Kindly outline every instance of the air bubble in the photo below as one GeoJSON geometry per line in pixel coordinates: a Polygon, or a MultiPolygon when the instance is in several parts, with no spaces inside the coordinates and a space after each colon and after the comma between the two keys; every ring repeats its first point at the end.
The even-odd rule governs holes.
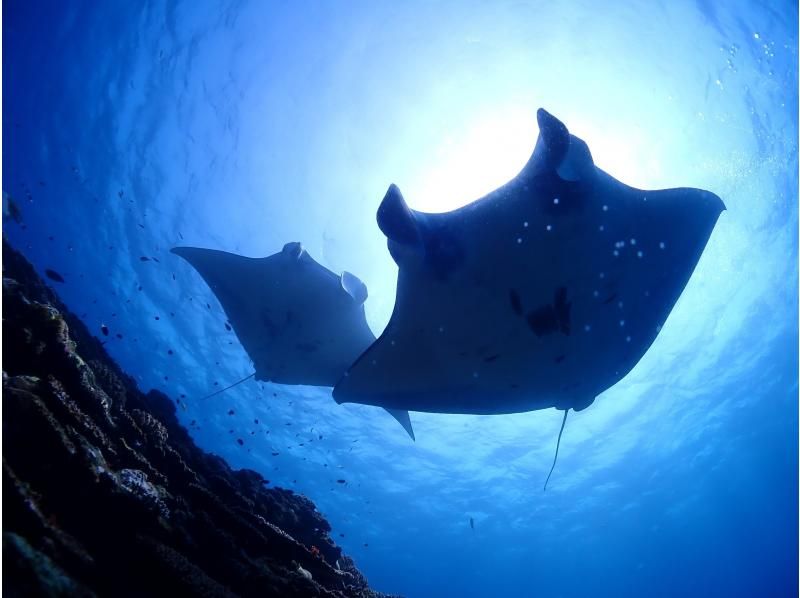
{"type": "Polygon", "coordinates": [[[591,331],[591,326],[588,324],[584,326],[584,330],[587,332],[591,331]]]}
{"type": "Polygon", "coordinates": [[[630,342],[631,340],[631,336],[626,336],[626,342],[630,342]]]}
{"type": "Polygon", "coordinates": [[[613,252],[613,254],[615,257],[619,256],[619,251],[615,249],[613,252]]]}
{"type": "Polygon", "coordinates": [[[602,208],[603,211],[608,211],[608,207],[607,205],[603,205],[602,208]]]}
{"type": "Polygon", "coordinates": [[[635,238],[631,238],[630,240],[630,244],[632,245],[636,245],[636,240],[635,238]]]}
{"type": "Polygon", "coordinates": [[[643,250],[642,252],[641,250],[637,252],[637,257],[642,258],[643,256],[643,250]]]}
{"type": "Polygon", "coordinates": [[[516,240],[517,244],[521,244],[522,243],[522,239],[523,238],[519,237],[516,240]]]}
{"type": "Polygon", "coordinates": [[[624,327],[625,325],[625,320],[620,320],[619,323],[620,327],[624,327]]]}
{"type": "Polygon", "coordinates": [[[559,203],[559,198],[557,197],[553,199],[553,204],[558,205],[559,203]]]}
{"type": "Polygon", "coordinates": [[[546,227],[547,232],[552,230],[552,226],[550,224],[546,225],[546,227]]]}
{"type": "Polygon", "coordinates": [[[619,303],[618,301],[618,306],[621,310],[623,307],[623,302],[621,301],[619,303]]]}
{"type": "Polygon", "coordinates": [[[602,232],[603,230],[604,232],[604,225],[600,225],[598,228],[598,230],[602,232]]]}
{"type": "Polygon", "coordinates": [[[526,229],[529,225],[529,224],[526,220],[523,224],[523,225],[526,229]]]}
{"type": "Polygon", "coordinates": [[[665,244],[663,241],[659,243],[659,248],[663,250],[664,248],[665,250],[665,244]]]}

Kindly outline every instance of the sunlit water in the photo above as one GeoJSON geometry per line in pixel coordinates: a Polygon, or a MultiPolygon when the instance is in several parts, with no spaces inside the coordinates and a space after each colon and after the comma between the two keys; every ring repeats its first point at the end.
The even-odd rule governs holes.
{"type": "Polygon", "coordinates": [[[797,593],[797,154],[797,6],[790,2],[623,2],[473,3],[449,3],[63,2],[8,0],[3,7],[3,187],[21,208],[24,227],[4,217],[4,232],[40,269],[53,268],[67,279],[57,290],[97,334],[108,325],[107,349],[140,383],[186,399],[178,414],[201,446],[309,496],[333,525],[333,537],[357,562],[376,589],[416,596],[789,596],[797,593]],[[217,248],[252,256],[270,255],[289,241],[300,241],[323,265],[356,273],[369,286],[368,320],[376,333],[386,324],[394,301],[396,269],[373,217],[388,184],[397,183],[413,208],[444,212],[476,198],[514,176],[533,149],[537,107],[544,106],[589,144],[597,165],[631,185],[647,188],[694,186],[717,192],[727,205],[691,280],[656,342],[631,374],[567,423],[557,469],[546,493],[541,490],[553,453],[561,413],[554,410],[509,416],[412,415],[416,444],[384,413],[372,407],[335,405],[327,390],[248,383],[206,402],[198,398],[253,371],[215,298],[191,268],[167,250],[177,244],[217,248]]]}

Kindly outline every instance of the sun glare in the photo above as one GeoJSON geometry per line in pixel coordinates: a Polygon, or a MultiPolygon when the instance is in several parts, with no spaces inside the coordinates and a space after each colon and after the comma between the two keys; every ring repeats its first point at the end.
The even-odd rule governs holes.
{"type": "Polygon", "coordinates": [[[407,196],[411,207],[419,211],[436,213],[450,211],[474,201],[508,181],[518,173],[531,155],[538,131],[535,115],[531,110],[515,109],[489,115],[476,121],[474,125],[458,133],[447,136],[434,153],[435,159],[420,175],[417,181],[412,183],[407,196]]]}
{"type": "MultiPolygon", "coordinates": [[[[532,153],[538,134],[535,112],[526,107],[510,110],[500,110],[477,120],[474,125],[456,133],[450,132],[433,154],[434,159],[430,161],[408,188],[407,198],[411,207],[419,211],[435,213],[450,211],[476,200],[505,183],[518,174],[532,153]]],[[[583,126],[572,117],[569,122],[574,125],[574,133],[588,143],[596,165],[628,184],[645,188],[658,186],[662,174],[656,148],[648,148],[634,126],[608,122],[601,126],[583,126]]]]}

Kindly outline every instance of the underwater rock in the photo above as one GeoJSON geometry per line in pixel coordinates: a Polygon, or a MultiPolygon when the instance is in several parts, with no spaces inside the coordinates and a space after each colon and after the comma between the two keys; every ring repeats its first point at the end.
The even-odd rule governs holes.
{"type": "Polygon", "coordinates": [[[175,403],[158,390],[145,393],[110,359],[102,345],[42,281],[29,263],[3,240],[3,507],[3,590],[10,596],[194,595],[213,596],[327,596],[379,598],[355,566],[330,537],[331,527],[308,499],[289,490],[266,487],[267,481],[254,470],[233,471],[222,458],[200,450],[177,420],[175,403]]]}

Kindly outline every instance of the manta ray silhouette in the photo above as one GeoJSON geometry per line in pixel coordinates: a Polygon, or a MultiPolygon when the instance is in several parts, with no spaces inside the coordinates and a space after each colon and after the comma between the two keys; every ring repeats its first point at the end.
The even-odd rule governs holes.
{"type": "Polygon", "coordinates": [[[591,405],[596,396],[623,378],[649,349],[689,279],[725,205],[715,193],[687,188],[647,191],[631,188],[594,166],[588,146],[545,110],[538,110],[539,136],[531,158],[514,179],[482,198],[449,213],[429,214],[410,209],[396,186],[391,185],[379,207],[376,221],[388,240],[388,250],[399,267],[395,307],[388,325],[376,341],[364,318],[365,285],[349,272],[338,276],[317,263],[296,243],[287,244],[281,253],[255,260],[208,249],[173,248],[193,265],[216,294],[254,365],[256,378],[286,384],[332,386],[334,400],[384,407],[413,435],[407,411],[482,414],[504,414],[551,408],[580,411],[591,405]]]}

